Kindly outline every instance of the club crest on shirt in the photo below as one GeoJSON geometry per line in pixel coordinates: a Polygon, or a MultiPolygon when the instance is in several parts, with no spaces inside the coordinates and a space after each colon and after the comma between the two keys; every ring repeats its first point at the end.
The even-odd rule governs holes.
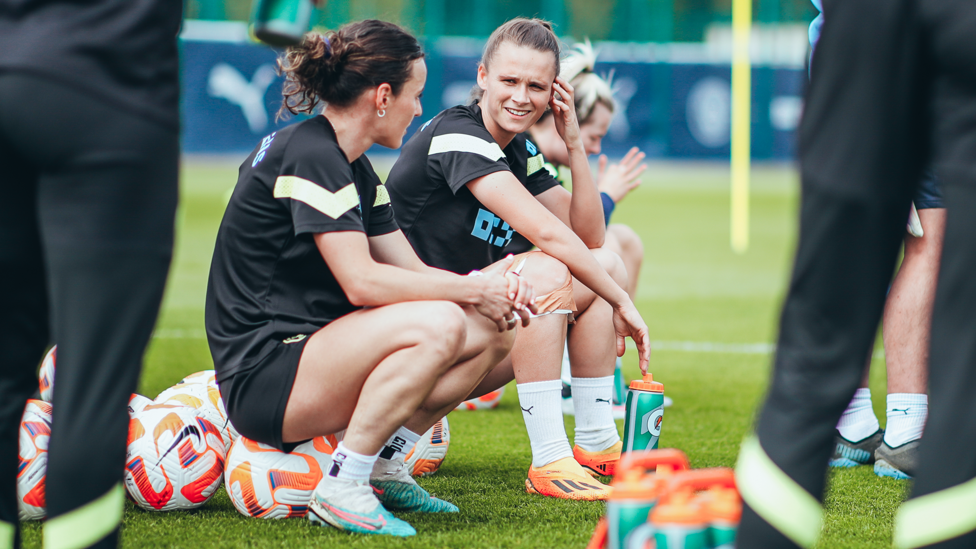
{"type": "Polygon", "coordinates": [[[471,235],[499,247],[503,248],[509,244],[514,236],[515,232],[508,224],[491,212],[480,208],[472,230],[471,235]]]}

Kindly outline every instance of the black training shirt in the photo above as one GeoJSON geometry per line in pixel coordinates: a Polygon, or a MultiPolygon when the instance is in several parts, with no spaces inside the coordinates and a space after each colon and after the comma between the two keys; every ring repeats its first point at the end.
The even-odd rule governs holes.
{"type": "Polygon", "coordinates": [[[177,37],[182,16],[183,1],[178,0],[0,0],[0,70],[32,73],[83,89],[119,107],[175,129],[178,125],[178,101],[179,87],[177,37]]]}
{"type": "Polygon", "coordinates": [[[448,108],[425,124],[405,145],[387,180],[387,185],[399,225],[421,259],[429,265],[461,274],[482,268],[504,258],[513,242],[521,249],[527,241],[506,223],[475,198],[465,185],[472,180],[499,171],[511,171],[532,195],[537,195],[559,184],[543,166],[545,162],[537,147],[523,135],[517,135],[503,151],[485,127],[479,105],[448,108]]]}
{"type": "Polygon", "coordinates": [[[397,231],[389,196],[364,155],[350,164],[337,143],[334,130],[325,117],[316,116],[267,136],[240,167],[239,179],[226,210],[217,235],[206,299],[206,330],[219,380],[251,368],[279,342],[300,334],[309,335],[336,319],[360,308],[351,304],[323,259],[313,239],[313,234],[340,231],[356,231],[376,236],[397,231]]]}

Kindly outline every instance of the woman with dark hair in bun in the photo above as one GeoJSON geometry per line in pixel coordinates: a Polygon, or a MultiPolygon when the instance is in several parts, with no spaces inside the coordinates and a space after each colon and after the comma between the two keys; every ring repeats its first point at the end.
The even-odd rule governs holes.
{"type": "Polygon", "coordinates": [[[373,144],[398,149],[410,120],[421,114],[420,99],[427,72],[417,39],[395,25],[376,20],[351,23],[326,37],[312,34],[285,55],[279,65],[286,78],[283,110],[314,115],[320,102],[328,105],[322,113],[267,136],[245,160],[217,236],[206,301],[206,329],[220,387],[230,420],[242,435],[287,452],[306,439],[346,430],[333,455],[333,465],[311,499],[308,516],[312,521],[355,532],[404,536],[416,534],[409,524],[392,516],[388,509],[428,512],[457,512],[457,507],[431,496],[414,482],[402,461],[421,434],[465,398],[491,368],[507,354],[513,342],[514,311],[534,311],[534,293],[525,280],[503,274],[506,264],[477,276],[460,276],[428,267],[420,261],[395,223],[388,195],[363,153],[373,144]]]}
{"type": "Polygon", "coordinates": [[[540,249],[517,256],[516,269],[540,294],[537,306],[543,316],[519,331],[509,360],[499,365],[470,397],[478,397],[515,379],[532,452],[525,488],[530,492],[556,498],[606,500],[610,489],[588,475],[612,475],[622,446],[612,412],[614,357],[624,353],[626,336],[637,343],[641,369],[646,371],[650,351],[647,327],[625,290],[627,273],[618,256],[601,248],[605,235],[604,210],[591,175],[575,112],[573,87],[560,76],[560,45],[548,22],[518,18],[501,25],[488,39],[476,77],[482,96],[476,104],[447,109],[428,122],[408,141],[387,181],[400,226],[420,256],[427,264],[458,273],[503,263],[509,248],[523,250],[526,239],[540,249]],[[545,169],[543,155],[523,134],[550,109],[560,137],[564,140],[575,187],[570,195],[545,169]],[[572,358],[576,425],[575,448],[570,446],[562,419],[560,365],[569,323],[574,323],[567,341],[572,358]]]}

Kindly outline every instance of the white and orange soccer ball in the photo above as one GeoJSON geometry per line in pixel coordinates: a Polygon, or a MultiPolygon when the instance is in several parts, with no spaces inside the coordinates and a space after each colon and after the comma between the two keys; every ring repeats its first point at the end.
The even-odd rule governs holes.
{"type": "Polygon", "coordinates": [[[222,437],[219,430],[213,423],[197,414],[194,409],[178,404],[153,404],[131,416],[124,478],[129,497],[141,508],[152,511],[186,510],[201,506],[216,492],[222,481],[226,454],[222,437]]]}
{"type": "Polygon", "coordinates": [[[219,430],[224,444],[225,455],[229,450],[234,438],[228,428],[228,421],[225,413],[221,413],[223,406],[219,392],[216,388],[212,388],[206,384],[200,383],[187,384],[181,383],[161,392],[147,408],[151,410],[161,406],[172,405],[180,405],[194,409],[197,414],[213,423],[219,430]]]}
{"type": "Polygon", "coordinates": [[[334,435],[319,437],[298,446],[290,453],[284,453],[270,446],[240,436],[232,446],[225,473],[225,486],[230,499],[239,512],[246,516],[268,519],[302,517],[306,515],[313,492],[332,466],[331,456],[341,437],[341,432],[338,437],[334,435]]]}
{"type": "Polygon", "coordinates": [[[450,441],[449,421],[446,416],[431,427],[420,439],[414,447],[407,455],[405,459],[406,464],[413,476],[427,476],[436,472],[441,466],[446,456],[450,441]]]}
{"type": "Polygon", "coordinates": [[[57,347],[53,346],[44,357],[38,374],[39,380],[39,390],[42,401],[51,402],[53,397],[54,378],[56,358],[56,354],[57,347]]]}
{"type": "Polygon", "coordinates": [[[18,513],[20,520],[39,520],[44,518],[46,513],[45,492],[46,473],[48,457],[48,447],[51,431],[52,409],[50,403],[32,399],[27,401],[19,431],[19,462],[17,478],[18,513]]]}
{"type": "Polygon", "coordinates": [[[496,408],[499,404],[505,391],[505,386],[486,394],[480,397],[468,400],[463,402],[456,407],[456,410],[475,410],[492,409],[496,408]]]}

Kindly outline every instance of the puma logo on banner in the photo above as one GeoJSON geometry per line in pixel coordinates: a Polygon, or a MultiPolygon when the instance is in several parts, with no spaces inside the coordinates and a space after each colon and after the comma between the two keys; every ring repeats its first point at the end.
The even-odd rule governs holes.
{"type": "Polygon", "coordinates": [[[277,77],[274,65],[270,64],[261,65],[255,72],[250,81],[234,67],[226,63],[221,62],[213,66],[208,77],[208,92],[211,96],[224,99],[240,108],[246,120],[250,130],[254,133],[261,133],[268,125],[268,114],[265,101],[265,95],[269,87],[277,77]]]}

